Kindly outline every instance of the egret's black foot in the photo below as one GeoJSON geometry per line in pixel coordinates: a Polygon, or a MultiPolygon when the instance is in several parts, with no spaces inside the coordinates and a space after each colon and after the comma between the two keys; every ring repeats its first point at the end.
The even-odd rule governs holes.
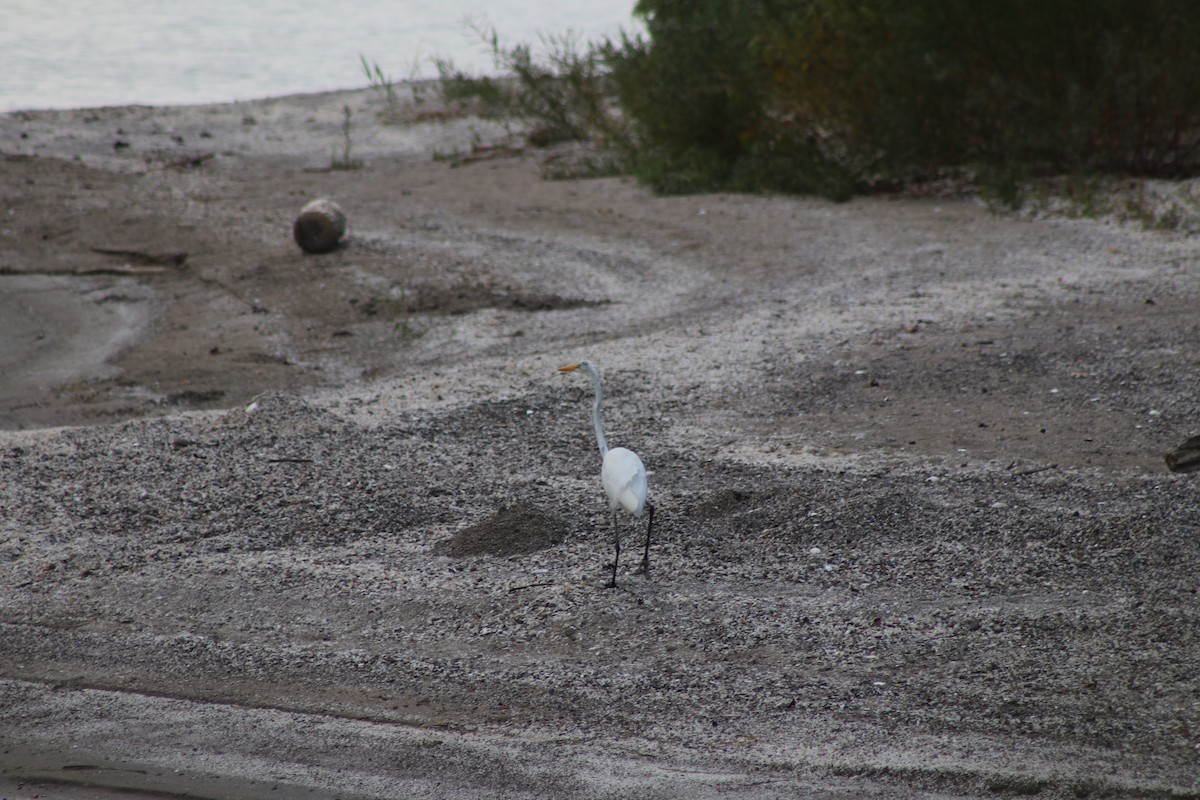
{"type": "Polygon", "coordinates": [[[643,559],[639,567],[637,568],[636,573],[639,574],[648,575],[650,571],[650,565],[648,559],[643,559]]]}
{"type": "Polygon", "coordinates": [[[605,584],[603,588],[610,589],[614,589],[618,588],[615,580],[611,580],[605,584]]]}

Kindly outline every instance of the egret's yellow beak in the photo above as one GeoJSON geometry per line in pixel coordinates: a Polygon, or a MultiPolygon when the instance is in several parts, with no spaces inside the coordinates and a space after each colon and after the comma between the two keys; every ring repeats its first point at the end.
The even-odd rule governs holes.
{"type": "Polygon", "coordinates": [[[566,372],[575,371],[579,369],[580,365],[578,362],[574,364],[567,365],[559,368],[559,372],[566,372]]]}

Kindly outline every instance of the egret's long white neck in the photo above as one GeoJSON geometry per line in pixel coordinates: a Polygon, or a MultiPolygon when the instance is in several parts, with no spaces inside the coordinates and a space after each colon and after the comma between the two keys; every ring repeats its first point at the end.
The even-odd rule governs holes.
{"type": "Polygon", "coordinates": [[[594,383],[595,395],[593,410],[594,426],[599,450],[602,457],[607,454],[609,449],[607,443],[602,418],[603,389],[599,373],[592,367],[588,371],[594,383]]]}

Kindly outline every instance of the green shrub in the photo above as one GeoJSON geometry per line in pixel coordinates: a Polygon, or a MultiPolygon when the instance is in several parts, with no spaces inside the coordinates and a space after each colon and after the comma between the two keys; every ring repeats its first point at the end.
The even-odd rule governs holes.
{"type": "Polygon", "coordinates": [[[1010,194],[1021,176],[1051,173],[1102,171],[1171,178],[1200,173],[1200,11],[1191,0],[640,0],[636,10],[646,23],[647,35],[607,43],[602,52],[632,134],[629,162],[637,173],[659,190],[739,189],[821,193],[833,197],[966,169],[1010,194]]]}
{"type": "Polygon", "coordinates": [[[632,148],[628,157],[633,170],[660,191],[681,192],[711,188],[754,189],[764,185],[794,191],[816,191],[821,176],[829,167],[805,131],[785,148],[765,134],[772,125],[774,86],[756,47],[765,33],[781,23],[795,3],[782,0],[727,1],[699,0],[642,0],[636,8],[646,24],[647,37],[624,37],[618,42],[608,42],[604,50],[605,63],[610,68],[621,108],[632,129],[632,148]],[[805,152],[817,162],[790,163],[805,152]]]}

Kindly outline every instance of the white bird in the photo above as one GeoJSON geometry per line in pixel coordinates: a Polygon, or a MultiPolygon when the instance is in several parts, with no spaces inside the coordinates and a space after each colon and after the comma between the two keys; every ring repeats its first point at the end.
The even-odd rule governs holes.
{"type": "Polygon", "coordinates": [[[643,558],[640,571],[649,572],[649,551],[655,506],[647,500],[647,476],[642,460],[632,451],[622,447],[608,449],[602,418],[603,389],[599,372],[592,362],[585,360],[578,363],[560,367],[560,372],[580,371],[590,376],[594,384],[595,394],[593,417],[597,442],[602,458],[602,485],[609,499],[610,509],[613,514],[615,552],[611,578],[606,588],[615,588],[620,551],[620,537],[617,515],[618,507],[639,518],[646,512],[649,518],[647,527],[643,558]]]}

